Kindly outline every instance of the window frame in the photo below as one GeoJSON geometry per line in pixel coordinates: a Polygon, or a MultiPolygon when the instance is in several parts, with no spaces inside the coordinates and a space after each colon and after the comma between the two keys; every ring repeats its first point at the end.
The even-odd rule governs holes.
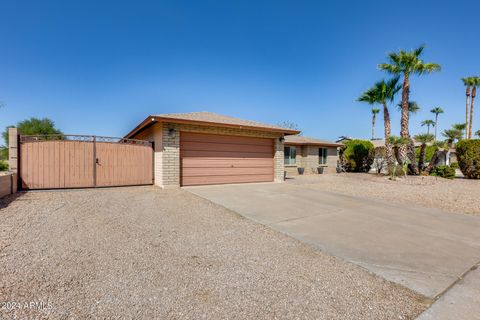
{"type": "Polygon", "coordinates": [[[326,166],[328,162],[328,148],[326,147],[319,147],[318,150],[318,164],[322,166],[326,166]]]}
{"type": "Polygon", "coordinates": [[[296,146],[285,146],[284,149],[284,165],[288,166],[292,166],[296,165],[296,146]],[[292,150],[294,151],[293,153],[294,155],[292,159],[292,150]],[[288,151],[287,153],[287,149],[288,147],[288,151]]]}

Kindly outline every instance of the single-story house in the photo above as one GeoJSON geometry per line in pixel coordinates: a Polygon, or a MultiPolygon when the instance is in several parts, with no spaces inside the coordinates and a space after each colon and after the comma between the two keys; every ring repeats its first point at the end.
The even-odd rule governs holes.
{"type": "Polygon", "coordinates": [[[284,160],[285,170],[289,176],[298,174],[298,169],[303,168],[304,174],[327,173],[337,172],[336,171],[338,156],[338,147],[342,146],[342,144],[313,138],[295,135],[289,135],[285,137],[284,160]]]}
{"type": "Polygon", "coordinates": [[[159,186],[166,187],[174,187],[196,185],[275,181],[284,181],[284,139],[290,135],[299,134],[299,131],[207,112],[195,112],[191,113],[167,114],[153,115],[148,117],[129,133],[124,138],[146,140],[153,142],[154,183],[159,186]]]}

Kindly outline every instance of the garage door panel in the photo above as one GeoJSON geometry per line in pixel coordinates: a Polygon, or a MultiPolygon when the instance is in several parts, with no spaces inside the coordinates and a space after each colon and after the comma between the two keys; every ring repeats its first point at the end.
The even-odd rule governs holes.
{"type": "Polygon", "coordinates": [[[273,146],[273,140],[271,139],[251,137],[232,136],[224,135],[206,134],[198,133],[182,132],[182,142],[201,142],[203,143],[208,142],[212,142],[218,144],[239,144],[256,145],[260,145],[273,146]]]}
{"type": "Polygon", "coordinates": [[[273,178],[273,175],[240,175],[236,176],[212,176],[204,177],[206,176],[194,177],[183,177],[182,181],[185,186],[189,185],[193,186],[194,185],[200,185],[219,184],[240,183],[263,182],[271,182],[273,178]]]}
{"type": "Polygon", "coordinates": [[[185,150],[181,150],[182,157],[196,157],[225,158],[253,158],[251,157],[258,158],[272,158],[272,152],[268,153],[241,152],[215,151],[205,151],[185,150]]]}
{"type": "Polygon", "coordinates": [[[213,167],[220,168],[225,168],[238,167],[242,168],[261,167],[272,167],[272,158],[210,158],[206,157],[200,158],[186,158],[184,157],[182,162],[183,168],[209,168],[213,167]]]}
{"type": "Polygon", "coordinates": [[[183,168],[183,174],[190,177],[197,176],[227,176],[248,175],[273,175],[273,169],[268,167],[262,167],[258,168],[255,167],[251,168],[183,168]]]}
{"type": "Polygon", "coordinates": [[[200,151],[216,151],[239,152],[262,153],[266,153],[271,154],[272,146],[270,145],[264,145],[242,144],[230,144],[207,142],[183,142],[181,146],[181,150],[200,151]]]}
{"type": "Polygon", "coordinates": [[[274,176],[273,155],[273,139],[249,137],[188,133],[182,133],[180,138],[181,170],[181,184],[185,186],[190,185],[221,184],[231,183],[264,182],[273,181],[274,176]]]}

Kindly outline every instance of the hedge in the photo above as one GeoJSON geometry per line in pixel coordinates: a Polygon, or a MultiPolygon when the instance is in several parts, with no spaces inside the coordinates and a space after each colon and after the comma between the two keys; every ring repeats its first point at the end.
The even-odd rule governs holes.
{"type": "Polygon", "coordinates": [[[345,165],[347,171],[354,172],[367,172],[369,171],[373,161],[373,157],[369,157],[372,153],[374,146],[370,141],[366,140],[351,140],[346,142],[345,141],[345,145],[342,149],[342,155],[345,165]]]}
{"type": "Polygon", "coordinates": [[[463,140],[459,141],[456,145],[456,151],[457,159],[460,169],[465,177],[471,179],[480,179],[480,139],[473,139],[471,140],[463,140]]]}

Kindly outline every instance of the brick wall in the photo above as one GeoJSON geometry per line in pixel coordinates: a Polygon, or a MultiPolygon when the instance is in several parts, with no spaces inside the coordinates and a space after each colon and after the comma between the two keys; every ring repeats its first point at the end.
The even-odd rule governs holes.
{"type": "MultiPolygon", "coordinates": [[[[286,166],[285,169],[287,172],[287,176],[293,176],[298,175],[297,167],[301,167],[305,168],[304,173],[305,175],[312,174],[317,174],[318,172],[317,168],[319,167],[319,146],[302,146],[296,145],[296,164],[292,166],[286,166]]],[[[338,158],[337,151],[337,147],[327,147],[327,164],[321,166],[324,167],[324,173],[331,173],[336,172],[336,167],[338,158]]]]}

